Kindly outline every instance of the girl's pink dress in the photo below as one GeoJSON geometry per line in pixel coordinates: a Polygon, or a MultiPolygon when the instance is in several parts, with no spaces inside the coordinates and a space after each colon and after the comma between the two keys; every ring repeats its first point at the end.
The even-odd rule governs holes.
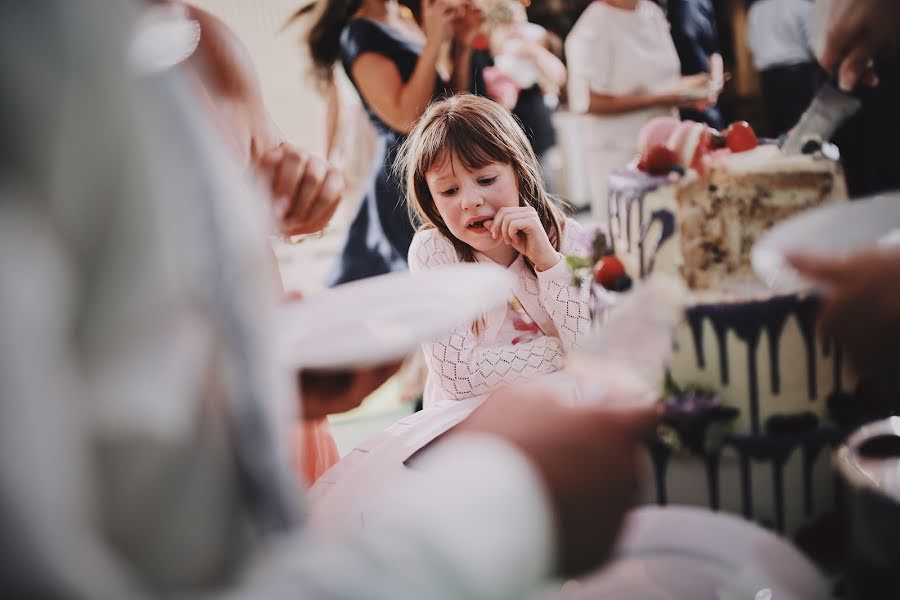
{"type": "Polygon", "coordinates": [[[293,463],[297,477],[309,487],[326,471],[341,459],[327,419],[299,421],[294,430],[293,447],[293,463]]]}

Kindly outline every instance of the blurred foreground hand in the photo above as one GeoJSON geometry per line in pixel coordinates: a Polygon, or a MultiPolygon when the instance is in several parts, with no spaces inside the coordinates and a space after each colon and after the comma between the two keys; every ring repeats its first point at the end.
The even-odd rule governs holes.
{"type": "Polygon", "coordinates": [[[829,72],[836,72],[841,88],[850,91],[858,84],[877,85],[878,80],[873,67],[873,60],[894,55],[900,50],[900,3],[896,0],[832,0],[826,4],[828,12],[824,46],[819,62],[829,72]]]}
{"type": "Polygon", "coordinates": [[[345,187],[343,178],[339,171],[322,158],[298,149],[290,143],[284,142],[262,154],[259,160],[259,166],[264,182],[270,189],[274,212],[282,234],[288,236],[315,233],[324,229],[336,211],[345,187]]]}
{"type": "Polygon", "coordinates": [[[804,277],[821,283],[828,290],[819,317],[819,326],[824,334],[841,344],[858,373],[889,393],[900,394],[900,249],[886,250],[870,250],[839,258],[831,258],[801,254],[788,256],[789,263],[804,277]]]}
{"type": "Polygon", "coordinates": [[[545,390],[516,388],[497,392],[455,429],[454,433],[477,433],[497,436],[516,446],[534,465],[542,478],[555,518],[557,529],[558,574],[564,576],[579,575],[598,567],[609,558],[626,513],[634,504],[638,496],[641,440],[653,432],[659,419],[656,407],[636,409],[605,409],[562,406],[545,390]]]}

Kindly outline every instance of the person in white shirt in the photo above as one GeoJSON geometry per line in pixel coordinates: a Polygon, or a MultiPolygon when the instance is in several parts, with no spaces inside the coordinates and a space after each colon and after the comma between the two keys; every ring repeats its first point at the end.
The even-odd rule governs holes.
{"type": "Polygon", "coordinates": [[[408,259],[412,273],[464,262],[493,262],[509,270],[518,280],[508,304],[487,313],[475,323],[461,325],[446,336],[422,346],[430,371],[424,399],[426,407],[445,399],[460,400],[486,396],[500,387],[560,371],[564,355],[588,332],[591,322],[589,293],[572,285],[572,275],[561,255],[568,254],[589,255],[591,241],[578,223],[565,217],[542,186],[539,163],[520,124],[502,105],[482,97],[462,95],[432,104],[409,135],[396,161],[406,185],[410,213],[423,225],[413,238],[408,259]]]}
{"type": "Polygon", "coordinates": [[[754,66],[760,74],[762,90],[769,127],[768,135],[777,137],[795,125],[803,111],[808,107],[814,93],[818,71],[811,44],[812,10],[813,4],[812,0],[758,0],[749,7],[747,25],[748,42],[753,58],[754,66]]]}
{"type": "Polygon", "coordinates": [[[197,86],[179,69],[137,76],[128,51],[141,4],[124,0],[48,0],[0,5],[0,343],[0,588],[11,598],[157,598],[161,597],[284,598],[522,598],[542,576],[584,572],[605,561],[634,491],[639,435],[656,422],[649,411],[615,415],[587,409],[565,409],[548,398],[498,397],[430,453],[428,473],[412,488],[385,488],[385,496],[371,498],[372,518],[364,531],[325,537],[303,520],[303,497],[287,467],[287,429],[298,410],[293,374],[280,367],[271,350],[271,314],[279,298],[267,247],[268,213],[197,96],[197,86]],[[466,459],[478,455],[477,470],[466,459]]]}
{"type": "Polygon", "coordinates": [[[607,176],[612,169],[622,166],[635,157],[637,150],[637,135],[642,126],[653,117],[664,115],[677,115],[676,108],[706,105],[677,91],[681,83],[680,64],[665,15],[657,5],[647,0],[595,0],[586,8],[567,37],[565,43],[568,72],[568,106],[573,112],[586,114],[581,136],[590,180],[593,216],[599,219],[607,217],[607,176]]]}

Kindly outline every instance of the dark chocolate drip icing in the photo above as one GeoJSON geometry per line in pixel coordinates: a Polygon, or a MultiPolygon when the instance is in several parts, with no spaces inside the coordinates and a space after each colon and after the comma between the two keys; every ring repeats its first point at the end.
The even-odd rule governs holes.
{"type": "Polygon", "coordinates": [[[653,440],[648,447],[653,465],[654,477],[657,493],[657,503],[663,506],[667,504],[667,484],[666,479],[668,463],[672,453],[671,448],[660,440],[653,440]]]}
{"type": "Polygon", "coordinates": [[[846,491],[842,480],[838,476],[834,480],[834,489],[835,509],[838,514],[845,514],[845,502],[846,504],[845,495],[846,491]]]}
{"type": "Polygon", "coordinates": [[[634,169],[624,167],[612,171],[608,178],[608,226],[613,236],[623,234],[623,227],[628,253],[632,250],[632,216],[633,204],[638,203],[638,224],[643,223],[643,216],[644,198],[647,193],[670,182],[666,176],[653,176],[634,169]],[[618,228],[618,232],[613,232],[614,221],[618,228]]]}
{"type": "Polygon", "coordinates": [[[704,457],[704,464],[706,471],[708,491],[708,497],[709,507],[717,511],[720,507],[719,480],[719,464],[720,454],[716,451],[704,457]]]}
{"type": "Polygon", "coordinates": [[[703,321],[703,314],[696,311],[688,310],[686,315],[691,330],[698,367],[704,370],[706,365],[704,352],[702,331],[703,321]]]}
{"type": "Polygon", "coordinates": [[[826,438],[818,438],[804,444],[802,448],[803,452],[803,477],[804,499],[804,508],[806,516],[812,516],[814,509],[813,482],[812,476],[815,463],[821,451],[828,441],[826,438]]]}
{"type": "Polygon", "coordinates": [[[832,393],[837,394],[843,393],[842,376],[842,356],[843,358],[842,348],[836,344],[833,362],[833,388],[832,393]]]}
{"type": "MultiPolygon", "coordinates": [[[[700,456],[705,468],[708,487],[708,506],[714,510],[720,509],[719,489],[721,448],[730,447],[737,452],[739,463],[741,512],[748,519],[755,519],[753,503],[752,466],[753,462],[770,464],[772,469],[773,497],[775,525],[779,531],[784,531],[785,521],[784,466],[798,448],[802,453],[802,480],[805,515],[811,516],[814,508],[813,499],[813,472],[816,460],[824,448],[837,446],[847,433],[846,429],[830,426],[817,426],[812,430],[791,432],[751,434],[733,434],[726,437],[721,447],[711,451],[703,450],[700,456]]],[[[665,444],[657,440],[650,444],[650,453],[653,460],[658,504],[667,504],[667,469],[673,451],[665,444]]],[[[839,487],[834,493],[840,498],[839,487]]]]}
{"type": "Polygon", "coordinates": [[[608,229],[610,246],[614,254],[616,253],[616,232],[614,229],[614,223],[617,218],[618,192],[616,191],[610,190],[607,205],[607,225],[608,229]]]}
{"type": "MultiPolygon", "coordinates": [[[[673,213],[666,209],[660,209],[652,212],[649,219],[645,221],[641,218],[641,229],[639,241],[639,261],[640,277],[644,278],[653,271],[656,257],[661,247],[675,233],[675,217],[673,213]],[[659,222],[661,226],[660,236],[656,241],[649,254],[649,265],[645,259],[645,251],[646,237],[651,227],[654,222],[659,222]]],[[[643,214],[643,207],[641,207],[641,214],[643,214]]]]}
{"type": "Polygon", "coordinates": [[[798,323],[805,347],[807,367],[807,376],[808,394],[810,401],[815,401],[817,394],[816,359],[815,330],[815,321],[819,302],[817,298],[811,297],[801,299],[796,312],[798,323]]]}
{"type": "Polygon", "coordinates": [[[780,394],[780,334],[783,328],[788,315],[786,312],[775,316],[771,322],[766,325],[768,347],[770,363],[770,380],[771,392],[774,394],[780,394]]]}
{"type": "Polygon", "coordinates": [[[757,358],[756,356],[759,337],[758,331],[753,338],[751,337],[746,340],[748,345],[747,353],[748,365],[749,401],[749,405],[751,424],[751,428],[754,433],[758,432],[760,423],[759,406],[758,381],[757,370],[757,358]]]}
{"type": "Polygon", "coordinates": [[[819,451],[813,451],[810,446],[806,445],[803,449],[803,483],[804,505],[804,512],[806,516],[811,516],[814,509],[813,482],[812,474],[815,461],[819,451]]]}
{"type": "Polygon", "coordinates": [[[740,460],[742,508],[745,518],[753,518],[752,493],[752,484],[750,471],[751,461],[770,463],[772,468],[773,498],[776,528],[780,531],[784,530],[785,521],[784,508],[784,486],[783,469],[788,459],[795,449],[817,436],[818,431],[793,434],[761,435],[735,435],[729,436],[727,443],[738,451],[740,460]]]}
{"type": "Polygon", "coordinates": [[[775,459],[772,463],[773,489],[773,493],[775,505],[775,516],[777,529],[780,533],[784,531],[784,497],[783,470],[784,462],[775,459]]]}
{"type": "MultiPolygon", "coordinates": [[[[644,221],[644,212],[645,198],[646,192],[633,199],[637,206],[637,225],[640,229],[644,221]]],[[[643,240],[639,238],[638,244],[641,248],[641,252],[643,255],[643,240]]],[[[643,270],[643,263],[641,266],[641,270],[643,270]]],[[[631,233],[631,229],[629,227],[629,233],[631,233]]],[[[629,212],[631,212],[631,208],[629,208],[629,212]]]]}
{"type": "Polygon", "coordinates": [[[625,221],[627,245],[627,252],[632,252],[632,207],[636,197],[632,195],[626,196],[625,215],[625,221]]]}
{"type": "Polygon", "coordinates": [[[729,380],[727,334],[727,325],[720,320],[713,319],[713,327],[716,337],[718,346],[720,363],[720,378],[722,385],[729,385],[729,380]]]}
{"type": "Polygon", "coordinates": [[[828,413],[832,420],[842,425],[849,425],[860,422],[862,416],[860,412],[859,405],[855,400],[852,395],[844,391],[842,378],[843,352],[841,345],[835,344],[832,363],[832,389],[825,401],[828,413]]]}
{"type": "Polygon", "coordinates": [[[702,332],[702,325],[705,318],[710,320],[718,342],[720,365],[720,379],[723,386],[729,384],[727,336],[728,331],[733,331],[737,337],[745,343],[748,357],[748,397],[752,432],[758,433],[760,428],[759,409],[758,372],[756,356],[760,337],[764,328],[767,334],[770,356],[771,386],[774,393],[779,393],[780,387],[779,347],[782,332],[788,317],[792,314],[796,317],[803,337],[806,353],[808,394],[814,399],[816,392],[816,374],[814,320],[818,301],[811,297],[801,298],[795,294],[745,302],[698,304],[688,309],[687,316],[695,346],[695,350],[699,368],[705,368],[702,332]]]}
{"type": "Polygon", "coordinates": [[[751,519],[753,515],[753,505],[750,466],[750,460],[748,455],[744,452],[739,452],[741,491],[741,507],[743,516],[748,519],[751,519]]]}

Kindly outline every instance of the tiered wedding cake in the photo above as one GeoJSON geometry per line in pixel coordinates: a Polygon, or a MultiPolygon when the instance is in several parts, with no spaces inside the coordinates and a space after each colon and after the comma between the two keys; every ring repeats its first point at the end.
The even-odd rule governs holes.
{"type": "Polygon", "coordinates": [[[673,452],[670,445],[659,444],[654,451],[656,499],[664,502],[705,504],[741,513],[791,532],[831,505],[834,497],[828,450],[841,434],[830,417],[849,403],[840,351],[817,336],[815,326],[817,299],[803,294],[775,295],[753,276],[748,256],[753,245],[770,226],[809,208],[846,199],[846,185],[833,147],[809,147],[809,154],[785,156],[775,144],[756,145],[755,135],[740,125],[734,139],[720,139],[703,124],[653,121],[641,135],[642,161],[611,173],[609,180],[608,226],[614,251],[633,277],[644,277],[654,271],[680,274],[692,292],[686,320],[676,333],[677,347],[672,360],[668,402],[676,437],[693,452],[673,452]]]}

